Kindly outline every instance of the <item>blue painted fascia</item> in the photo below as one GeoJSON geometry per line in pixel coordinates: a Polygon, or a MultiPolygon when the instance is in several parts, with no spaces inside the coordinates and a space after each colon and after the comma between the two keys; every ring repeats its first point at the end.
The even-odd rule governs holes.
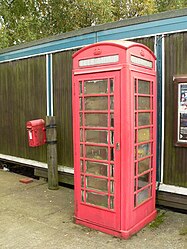
{"type": "Polygon", "coordinates": [[[96,26],[95,29],[91,28],[92,32],[84,34],[81,34],[80,29],[76,36],[76,32],[73,32],[74,35],[66,38],[62,37],[53,41],[48,41],[41,43],[43,44],[34,45],[23,48],[13,50],[0,54],[0,62],[8,61],[17,59],[30,57],[42,54],[52,53],[56,51],[64,50],[73,48],[80,47],[100,41],[108,40],[127,39],[146,36],[151,36],[164,33],[177,32],[183,30],[187,30],[187,15],[183,15],[183,16],[164,19],[158,20],[153,20],[141,23],[136,24],[138,23],[126,25],[124,21],[124,26],[108,28],[105,28],[105,30],[102,30],[102,26],[96,26]]]}
{"type": "Polygon", "coordinates": [[[98,32],[97,37],[98,35],[98,41],[101,41],[115,39],[124,39],[147,36],[152,36],[165,33],[176,32],[180,30],[187,30],[187,16],[182,16],[184,17],[180,17],[162,20],[143,23],[117,28],[115,29],[98,32]]]}
{"type": "Polygon", "coordinates": [[[85,45],[94,43],[96,42],[95,37],[95,33],[91,33],[91,34],[82,35],[60,40],[55,41],[38,45],[16,50],[2,54],[0,54],[0,62],[13,60],[30,57],[38,55],[52,53],[50,52],[68,49],[75,47],[80,47],[85,45]]]}

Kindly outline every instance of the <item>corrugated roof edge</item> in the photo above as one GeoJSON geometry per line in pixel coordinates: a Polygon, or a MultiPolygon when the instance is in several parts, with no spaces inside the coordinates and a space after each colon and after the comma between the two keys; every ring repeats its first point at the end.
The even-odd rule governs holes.
{"type": "Polygon", "coordinates": [[[136,17],[131,18],[118,21],[109,23],[101,24],[94,26],[84,28],[77,30],[75,30],[68,32],[56,35],[51,36],[47,38],[44,38],[37,40],[25,43],[0,50],[0,54],[2,54],[13,51],[17,50],[21,50],[21,49],[52,42],[58,40],[62,40],[68,38],[91,33],[102,31],[110,29],[113,29],[126,26],[155,21],[164,19],[175,18],[185,16],[187,15],[187,8],[182,9],[163,12],[151,15],[136,17]]]}

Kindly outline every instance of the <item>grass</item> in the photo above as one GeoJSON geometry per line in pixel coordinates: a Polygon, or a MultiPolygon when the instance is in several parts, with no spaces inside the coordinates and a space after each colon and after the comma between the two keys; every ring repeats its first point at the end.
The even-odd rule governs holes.
{"type": "Polygon", "coordinates": [[[158,213],[156,219],[149,224],[149,227],[153,229],[155,229],[159,227],[164,221],[166,214],[166,212],[162,211],[158,211],[158,213]]]}

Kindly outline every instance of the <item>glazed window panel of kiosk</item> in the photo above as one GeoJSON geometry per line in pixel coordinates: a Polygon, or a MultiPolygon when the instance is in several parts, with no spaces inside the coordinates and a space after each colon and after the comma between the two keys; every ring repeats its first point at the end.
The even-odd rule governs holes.
{"type": "Polygon", "coordinates": [[[141,129],[138,129],[138,142],[140,142],[149,141],[151,138],[151,133],[150,128],[145,128],[141,129]]]}
{"type": "Polygon", "coordinates": [[[81,200],[86,203],[106,208],[113,209],[114,207],[114,199],[115,185],[113,180],[114,174],[114,164],[110,164],[114,159],[114,117],[114,81],[112,77],[108,79],[88,80],[82,80],[79,82],[80,86],[79,95],[80,128],[80,156],[82,157],[81,164],[81,200]]]}
{"type": "Polygon", "coordinates": [[[98,143],[107,144],[108,142],[108,131],[104,130],[92,130],[86,129],[85,132],[86,136],[86,140],[87,142],[98,143]]]}
{"type": "Polygon", "coordinates": [[[144,96],[139,96],[138,99],[138,109],[141,110],[149,110],[150,108],[150,97],[144,96]]]}
{"type": "Polygon", "coordinates": [[[98,97],[86,97],[85,100],[85,110],[108,110],[108,97],[100,97],[96,96],[98,97]]]}
{"type": "Polygon", "coordinates": [[[134,152],[135,154],[134,181],[134,206],[136,207],[151,197],[151,192],[149,188],[152,184],[151,172],[153,167],[152,162],[153,153],[152,149],[153,133],[153,116],[152,118],[153,112],[153,82],[141,79],[134,79],[134,96],[135,94],[134,101],[135,111],[134,115],[135,131],[135,148],[134,152]]]}
{"type": "Polygon", "coordinates": [[[95,175],[108,176],[108,168],[109,168],[108,164],[104,163],[94,162],[90,161],[86,161],[86,173],[95,175]]]}
{"type": "Polygon", "coordinates": [[[138,162],[138,174],[140,174],[146,171],[150,168],[151,158],[148,158],[144,159],[138,162]]]}
{"type": "Polygon", "coordinates": [[[97,178],[89,176],[87,176],[86,179],[86,185],[87,189],[92,189],[104,192],[107,192],[108,190],[108,183],[107,179],[97,178]]]}
{"type": "Polygon", "coordinates": [[[141,112],[143,113],[138,113],[138,126],[144,126],[152,124],[151,123],[151,113],[149,112],[141,112]]]}
{"type": "Polygon", "coordinates": [[[88,146],[87,144],[86,149],[86,155],[84,155],[88,158],[90,158],[100,160],[108,160],[108,149],[107,147],[93,146],[88,146]]]}
{"type": "Polygon", "coordinates": [[[103,194],[93,193],[95,192],[88,192],[87,190],[86,195],[86,202],[94,205],[103,207],[108,208],[108,196],[103,194]]]}
{"type": "Polygon", "coordinates": [[[84,82],[84,94],[98,94],[107,93],[108,91],[108,83],[107,79],[103,79],[101,80],[88,80],[84,82]]]}
{"type": "Polygon", "coordinates": [[[150,82],[148,81],[143,80],[139,80],[138,87],[138,93],[146,94],[150,94],[150,82]]]}
{"type": "Polygon", "coordinates": [[[97,115],[94,114],[96,113],[85,113],[85,125],[89,127],[107,127],[108,125],[108,115],[106,114],[101,113],[97,113],[97,115]]]}

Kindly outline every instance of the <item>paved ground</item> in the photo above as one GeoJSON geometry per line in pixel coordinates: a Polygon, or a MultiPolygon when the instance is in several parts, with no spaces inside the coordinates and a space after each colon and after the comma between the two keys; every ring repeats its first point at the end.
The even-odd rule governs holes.
{"type": "Polygon", "coordinates": [[[0,249],[20,249],[24,248],[31,249],[62,249],[93,249],[121,249],[125,248],[130,249],[158,249],[176,249],[187,248],[187,215],[175,212],[164,210],[159,210],[159,216],[156,223],[151,226],[148,226],[127,241],[96,231],[84,227],[73,224],[73,190],[62,187],[56,191],[51,191],[47,189],[47,184],[43,181],[34,180],[33,183],[27,184],[20,183],[19,180],[22,176],[12,173],[0,170],[0,249]]]}

